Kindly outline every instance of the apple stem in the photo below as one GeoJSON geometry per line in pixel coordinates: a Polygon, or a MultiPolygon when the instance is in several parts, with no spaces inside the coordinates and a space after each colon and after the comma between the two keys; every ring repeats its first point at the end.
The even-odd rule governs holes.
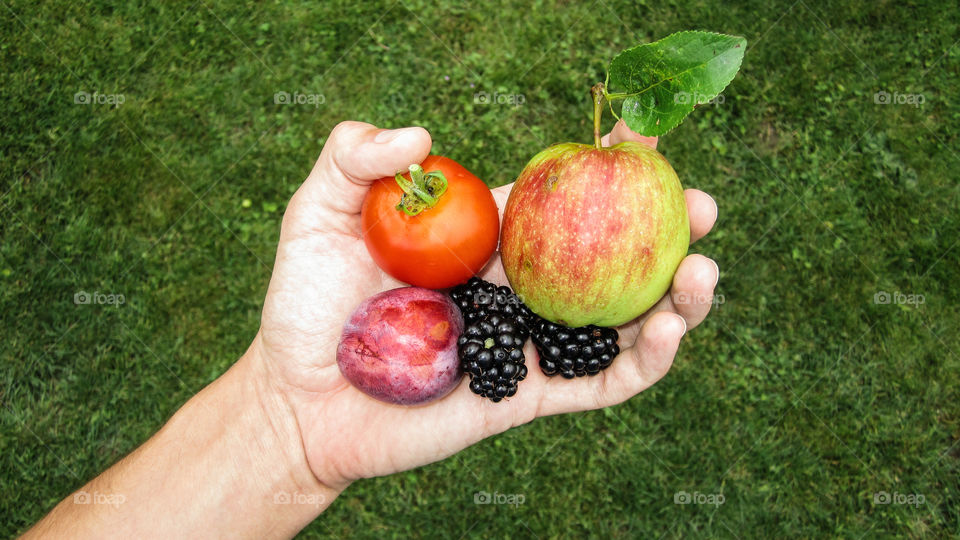
{"type": "Polygon", "coordinates": [[[596,149],[602,149],[601,134],[601,121],[603,109],[605,90],[604,83],[601,82],[594,85],[591,89],[591,93],[594,106],[594,144],[596,149]]]}
{"type": "Polygon", "coordinates": [[[406,179],[399,171],[395,176],[396,181],[404,193],[396,207],[397,211],[401,211],[410,216],[415,216],[424,210],[435,206],[447,189],[448,181],[441,171],[432,171],[426,174],[419,164],[413,164],[408,167],[410,174],[411,180],[406,179]]]}

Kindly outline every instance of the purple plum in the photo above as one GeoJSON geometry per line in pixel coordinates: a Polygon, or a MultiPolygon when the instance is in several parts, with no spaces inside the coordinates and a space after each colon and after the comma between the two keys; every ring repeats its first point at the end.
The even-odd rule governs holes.
{"type": "Polygon", "coordinates": [[[405,287],[382,292],[367,299],[358,306],[345,325],[337,351],[337,362],[342,375],[356,387],[371,397],[390,403],[406,405],[422,404],[445,396],[458,384],[462,376],[457,351],[457,340],[463,330],[464,323],[458,308],[446,295],[432,290],[416,287],[405,287]]]}

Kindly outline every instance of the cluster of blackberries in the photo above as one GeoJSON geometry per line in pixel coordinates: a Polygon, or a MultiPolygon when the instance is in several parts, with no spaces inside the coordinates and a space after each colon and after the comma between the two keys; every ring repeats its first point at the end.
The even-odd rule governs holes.
{"type": "Polygon", "coordinates": [[[527,370],[522,349],[527,337],[531,337],[540,356],[540,368],[547,376],[560,375],[566,378],[596,374],[610,365],[619,352],[617,330],[590,325],[578,328],[571,328],[548,321],[531,312],[509,287],[496,285],[475,277],[451,290],[450,295],[459,308],[465,320],[465,329],[458,341],[458,352],[462,368],[471,377],[470,390],[477,394],[497,402],[516,393],[517,383],[526,377],[527,370]]]}
{"type": "Polygon", "coordinates": [[[617,343],[618,335],[617,330],[592,325],[576,328],[571,328],[556,324],[540,318],[537,325],[531,331],[533,341],[540,357],[539,365],[544,374],[551,376],[558,374],[569,379],[577,376],[594,375],[609,366],[620,351],[617,343]]]}
{"type": "Polygon", "coordinates": [[[450,296],[460,309],[466,324],[469,325],[482,319],[491,314],[499,314],[506,318],[514,321],[520,338],[525,341],[529,334],[529,329],[538,317],[532,313],[508,286],[498,286],[474,276],[464,284],[458,285],[451,290],[450,296]]]}
{"type": "Polygon", "coordinates": [[[477,321],[466,325],[463,335],[458,339],[458,351],[462,368],[471,377],[470,388],[474,393],[498,402],[505,397],[512,397],[517,392],[517,383],[527,376],[527,368],[524,364],[525,359],[522,349],[525,339],[520,337],[517,324],[509,318],[492,312],[477,321]]]}
{"type": "Polygon", "coordinates": [[[449,294],[461,311],[465,322],[464,332],[458,341],[458,351],[462,369],[471,377],[470,390],[477,394],[497,402],[516,393],[517,383],[526,377],[527,369],[522,348],[529,334],[529,328],[534,316],[508,287],[498,286],[475,277],[466,283],[453,288],[449,294]]]}

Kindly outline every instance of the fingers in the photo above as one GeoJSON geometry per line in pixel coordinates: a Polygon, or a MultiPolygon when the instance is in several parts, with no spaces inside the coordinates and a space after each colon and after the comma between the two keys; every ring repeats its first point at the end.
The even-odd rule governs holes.
{"type": "Polygon", "coordinates": [[[609,368],[597,375],[568,380],[552,377],[545,384],[541,403],[537,415],[542,416],[607,407],[624,401],[649,387],[663,377],[672,365],[680,341],[686,330],[686,322],[678,314],[662,312],[650,317],[644,324],[634,346],[622,351],[609,368]]]}
{"type": "Polygon", "coordinates": [[[656,150],[658,139],[657,137],[651,137],[643,136],[634,132],[628,128],[622,118],[616,124],[610,134],[604,136],[601,140],[602,146],[611,146],[628,141],[633,141],[642,143],[656,150]]]}
{"type": "Polygon", "coordinates": [[[685,258],[674,276],[673,283],[670,294],[664,298],[672,303],[672,310],[685,319],[688,325],[688,330],[696,327],[706,318],[712,306],[714,291],[719,279],[719,268],[715,261],[702,255],[694,254],[685,258]]]}
{"type": "MultiPolygon", "coordinates": [[[[653,314],[666,311],[680,314],[685,318],[691,329],[699,325],[709,312],[712,302],[714,289],[719,278],[719,270],[715,261],[701,255],[690,255],[683,260],[675,274],[671,290],[643,316],[619,328],[622,343],[632,343],[636,338],[646,318],[653,314]],[[675,298],[679,304],[675,304],[675,298]]],[[[706,193],[695,189],[687,189],[684,193],[687,205],[691,231],[690,240],[691,244],[709,233],[716,221],[718,212],[717,205],[713,198],[706,193]]],[[[482,272],[481,277],[499,284],[507,283],[498,257],[494,256],[482,272]]],[[[502,215],[512,184],[493,189],[494,197],[502,215]]]]}
{"type": "MultiPolygon", "coordinates": [[[[531,402],[523,405],[537,409],[530,415],[541,416],[606,407],[626,400],[649,387],[663,377],[672,365],[680,340],[685,333],[702,322],[709,312],[718,275],[718,268],[710,258],[695,254],[685,258],[675,274],[671,291],[645,316],[621,328],[621,345],[624,349],[609,368],[597,375],[573,379],[547,378],[539,373],[530,373],[531,381],[539,380],[542,390],[539,396],[534,395],[529,398],[531,402]]],[[[529,358],[536,358],[531,345],[525,351],[529,358]]]]}
{"type": "Polygon", "coordinates": [[[391,130],[381,129],[366,123],[349,121],[338,124],[331,133],[312,171],[304,184],[298,191],[298,195],[316,205],[311,211],[329,210],[349,214],[358,213],[371,182],[382,177],[393,176],[396,172],[406,170],[409,165],[422,162],[428,155],[432,142],[427,131],[419,127],[410,127],[391,130]]]}
{"type": "MultiPolygon", "coordinates": [[[[666,311],[678,313],[686,319],[691,329],[698,325],[708,313],[719,274],[718,266],[713,260],[701,255],[690,255],[683,260],[676,271],[670,292],[666,295],[643,316],[620,327],[621,343],[631,343],[638,333],[646,318],[655,313],[666,311]],[[675,299],[687,305],[675,306],[675,299]],[[700,303],[693,304],[694,299],[700,303]]],[[[691,244],[704,236],[712,229],[717,217],[717,205],[709,195],[696,189],[686,189],[685,194],[691,231],[690,238],[691,244]]]]}
{"type": "Polygon", "coordinates": [[[688,331],[696,327],[705,319],[711,307],[715,289],[719,276],[718,266],[713,260],[698,254],[686,256],[679,266],[674,276],[671,288],[657,303],[641,317],[618,328],[621,346],[628,346],[636,339],[646,319],[657,313],[664,312],[676,313],[682,316],[688,324],[688,331]]]}
{"type": "Polygon", "coordinates": [[[505,208],[510,193],[515,183],[511,183],[491,190],[493,196],[499,211],[500,219],[502,221],[505,208]]]}
{"type": "Polygon", "coordinates": [[[717,204],[713,198],[705,192],[694,189],[686,189],[684,193],[686,201],[690,226],[690,244],[706,235],[712,228],[718,216],[718,209],[717,204]]]}

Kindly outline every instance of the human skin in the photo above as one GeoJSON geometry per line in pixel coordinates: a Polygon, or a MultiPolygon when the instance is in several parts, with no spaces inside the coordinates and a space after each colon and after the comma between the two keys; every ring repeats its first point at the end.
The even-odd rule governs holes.
{"type": "MultiPolygon", "coordinates": [[[[192,398],[146,443],[64,500],[24,537],[127,538],[229,537],[234,538],[289,538],[321,514],[353,481],[406,470],[443,459],[485,438],[543,416],[606,407],[628,399],[658,381],[672,365],[681,337],[706,317],[718,276],[717,264],[702,255],[689,255],[680,263],[670,291],[647,313],[619,328],[621,353],[610,368],[596,376],[572,380],[549,378],[532,368],[515,397],[496,404],[470,393],[466,380],[441,400],[414,407],[388,404],[371,398],[347,383],[336,366],[336,351],[343,324],[360,302],[376,293],[404,285],[382,272],[367,254],[360,227],[360,207],[370,182],[422,161],[428,155],[432,140],[422,127],[383,130],[364,123],[344,122],[335,127],[309,176],[290,201],[283,219],[274,270],[264,304],[261,326],[247,351],[228,371],[192,398]],[[115,504],[77,504],[83,494],[108,495],[115,504]]],[[[717,217],[716,203],[702,191],[685,190],[692,242],[707,234],[717,217]]],[[[656,146],[656,139],[640,137],[620,122],[602,142],[604,146],[632,139],[656,146]]],[[[496,254],[480,275],[498,284],[507,284],[496,254]]],[[[502,214],[510,185],[493,190],[502,214]]],[[[529,342],[524,351],[531,366],[536,364],[536,351],[529,342]]]]}

